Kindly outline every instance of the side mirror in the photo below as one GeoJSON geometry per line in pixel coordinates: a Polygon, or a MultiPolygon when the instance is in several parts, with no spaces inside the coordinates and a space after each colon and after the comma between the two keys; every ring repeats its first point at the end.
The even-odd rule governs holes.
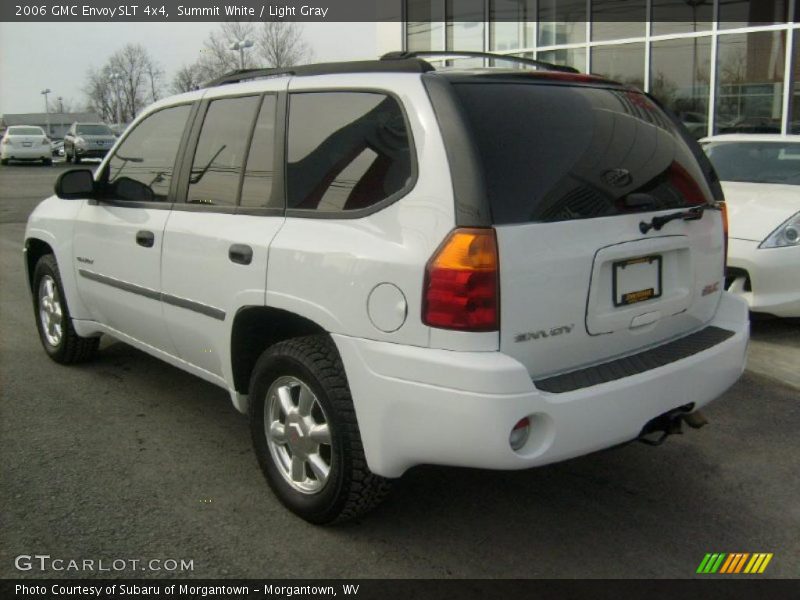
{"type": "Polygon", "coordinates": [[[76,169],[63,172],[56,181],[54,189],[57,196],[62,199],[90,199],[94,197],[96,189],[92,171],[88,169],[76,169]]]}

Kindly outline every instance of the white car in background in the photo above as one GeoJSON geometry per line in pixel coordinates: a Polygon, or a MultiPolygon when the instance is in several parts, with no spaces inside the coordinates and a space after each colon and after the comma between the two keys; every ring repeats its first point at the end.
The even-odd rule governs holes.
{"type": "Polygon", "coordinates": [[[6,166],[11,160],[18,161],[41,161],[46,165],[52,164],[51,142],[41,127],[35,126],[9,126],[0,142],[0,161],[6,166]]]}
{"type": "Polygon", "coordinates": [[[726,275],[726,288],[747,300],[751,310],[781,317],[800,317],[800,135],[775,135],[731,134],[704,138],[701,143],[719,175],[728,207],[729,229],[728,267],[726,275]]]}

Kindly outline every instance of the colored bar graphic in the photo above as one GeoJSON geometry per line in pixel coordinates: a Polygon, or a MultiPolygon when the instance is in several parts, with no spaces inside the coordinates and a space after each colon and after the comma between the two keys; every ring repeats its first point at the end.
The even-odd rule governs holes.
{"type": "Polygon", "coordinates": [[[749,558],[750,554],[748,553],[743,553],[735,568],[735,571],[731,571],[736,573],[740,573],[747,559],[749,558]]]}
{"type": "Polygon", "coordinates": [[[711,568],[710,573],[716,573],[720,567],[726,555],[725,553],[720,553],[722,554],[719,554],[717,559],[711,568]]]}
{"type": "Polygon", "coordinates": [[[697,569],[696,573],[701,574],[757,574],[763,573],[773,556],[771,553],[707,553],[704,557],[697,569]]]}
{"type": "Polygon", "coordinates": [[[706,553],[704,558],[701,562],[696,572],[697,573],[706,573],[705,569],[712,555],[710,553],[706,553]]]}
{"type": "Polygon", "coordinates": [[[758,571],[758,573],[763,573],[771,560],[773,556],[772,552],[767,554],[766,554],[765,558],[758,571]]]}

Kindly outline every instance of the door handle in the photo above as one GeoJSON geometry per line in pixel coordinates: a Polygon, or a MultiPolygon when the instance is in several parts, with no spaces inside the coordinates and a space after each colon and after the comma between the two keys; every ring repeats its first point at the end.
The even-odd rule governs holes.
{"type": "Polygon", "coordinates": [[[253,251],[250,246],[242,244],[232,244],[229,249],[229,259],[233,262],[239,264],[247,265],[251,263],[253,256],[253,251]]]}
{"type": "Polygon", "coordinates": [[[141,246],[148,248],[153,247],[155,239],[154,233],[150,231],[141,230],[136,233],[136,243],[141,246]]]}

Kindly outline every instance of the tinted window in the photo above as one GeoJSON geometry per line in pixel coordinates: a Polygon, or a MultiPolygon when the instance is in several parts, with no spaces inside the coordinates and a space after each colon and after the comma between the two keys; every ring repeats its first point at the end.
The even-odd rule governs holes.
{"type": "MultiPolygon", "coordinates": [[[[275,133],[275,119],[276,99],[275,95],[266,95],[263,101],[255,127],[247,160],[241,194],[240,205],[247,207],[269,207],[273,182],[275,133]]],[[[275,206],[282,207],[282,201],[275,206]]]]}
{"type": "Polygon", "coordinates": [[[108,179],[110,195],[117,199],[136,201],[165,201],[168,195],[179,145],[190,111],[189,104],[161,110],[147,117],[132,130],[119,147],[108,163],[108,179]]]}
{"type": "Polygon", "coordinates": [[[221,206],[234,206],[235,204],[250,131],[259,100],[255,95],[250,97],[228,98],[214,101],[210,103],[204,120],[191,169],[187,203],[221,206]]]}
{"type": "Polygon", "coordinates": [[[411,160],[410,143],[402,111],[395,100],[382,94],[366,93],[334,92],[330,93],[300,93],[291,95],[288,144],[287,187],[288,207],[324,211],[354,210],[368,207],[402,190],[411,181],[411,160]]]}
{"type": "Polygon", "coordinates": [[[793,184],[800,185],[800,143],[785,142],[714,142],[706,145],[705,150],[722,181],[793,184]]]}
{"type": "Polygon", "coordinates": [[[482,165],[494,223],[514,223],[532,221],[556,221],[607,216],[628,212],[665,209],[706,202],[712,198],[707,182],[691,150],[664,113],[643,94],[629,90],[605,89],[583,86],[480,83],[453,85],[465,110],[482,165]]]}
{"type": "Polygon", "coordinates": [[[110,128],[105,125],[101,124],[85,124],[83,125],[77,125],[76,131],[78,135],[88,135],[109,136],[114,135],[110,128]]]}

